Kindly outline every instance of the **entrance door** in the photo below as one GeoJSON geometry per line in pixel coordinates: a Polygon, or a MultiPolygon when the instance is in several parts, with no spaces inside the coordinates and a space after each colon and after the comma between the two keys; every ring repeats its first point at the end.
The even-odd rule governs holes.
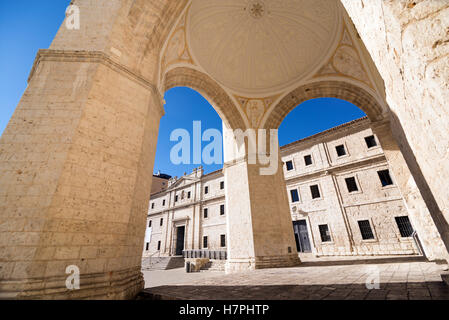
{"type": "Polygon", "coordinates": [[[307,253],[307,252],[311,252],[311,248],[306,220],[301,220],[293,222],[294,231],[297,247],[298,252],[307,253]]]}
{"type": "Polygon", "coordinates": [[[181,256],[183,254],[184,246],[185,230],[185,226],[184,226],[177,228],[176,248],[176,254],[177,256],[181,256]]]}

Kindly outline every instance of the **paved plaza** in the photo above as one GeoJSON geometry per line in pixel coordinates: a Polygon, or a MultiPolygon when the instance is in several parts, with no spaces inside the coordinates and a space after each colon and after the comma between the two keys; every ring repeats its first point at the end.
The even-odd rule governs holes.
{"type": "Polygon", "coordinates": [[[170,300],[174,299],[197,300],[308,300],[325,300],[329,299],[348,300],[423,300],[449,300],[449,287],[444,284],[441,279],[441,273],[443,266],[435,263],[419,261],[406,262],[385,260],[373,261],[344,261],[332,262],[324,260],[313,262],[304,262],[302,267],[258,270],[245,273],[227,275],[223,272],[213,272],[209,271],[186,274],[183,268],[165,271],[144,271],[145,280],[147,289],[139,298],[170,300]],[[375,288],[376,279],[381,280],[377,289],[368,289],[366,283],[370,283],[375,288]]]}

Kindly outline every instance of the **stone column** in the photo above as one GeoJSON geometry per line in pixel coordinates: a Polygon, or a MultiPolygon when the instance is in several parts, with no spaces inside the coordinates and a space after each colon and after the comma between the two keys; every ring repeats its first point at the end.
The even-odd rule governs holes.
{"type": "MultiPolygon", "coordinates": [[[[283,163],[279,162],[278,169],[274,175],[261,175],[260,170],[261,166],[257,164],[249,164],[247,156],[233,153],[235,142],[232,132],[224,127],[225,163],[224,170],[226,191],[228,254],[228,259],[226,265],[226,272],[229,273],[263,268],[297,266],[300,261],[297,253],[282,167],[283,163]]],[[[275,146],[280,153],[279,147],[275,146]]]]}
{"type": "Polygon", "coordinates": [[[105,54],[47,50],[39,53],[28,87],[0,141],[0,197],[1,234],[0,239],[0,284],[1,298],[129,298],[134,296],[144,287],[140,268],[153,166],[159,123],[163,110],[160,97],[153,87],[117,66],[105,54]],[[66,288],[66,268],[73,265],[80,269],[81,289],[71,291],[66,288]]]}
{"type": "MultiPolygon", "coordinates": [[[[441,213],[433,203],[432,199],[424,198],[426,195],[422,194],[415,181],[409,169],[410,165],[405,159],[392,133],[390,121],[372,122],[372,130],[377,136],[380,142],[390,167],[393,172],[395,182],[398,186],[400,190],[410,217],[413,226],[417,232],[423,246],[424,252],[429,260],[448,260],[447,242],[446,246],[441,236],[448,233],[444,223],[444,219],[441,213]]],[[[432,195],[428,192],[427,197],[432,195]]]]}

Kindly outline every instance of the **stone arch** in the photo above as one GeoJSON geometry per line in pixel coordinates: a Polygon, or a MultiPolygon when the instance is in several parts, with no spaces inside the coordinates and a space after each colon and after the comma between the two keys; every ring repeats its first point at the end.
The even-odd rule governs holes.
{"type": "Polygon", "coordinates": [[[240,128],[242,129],[246,127],[245,123],[238,109],[229,96],[215,81],[205,74],[199,71],[185,67],[179,67],[166,72],[163,90],[164,92],[172,88],[180,86],[185,86],[195,90],[202,94],[205,99],[207,99],[217,112],[228,128],[236,129],[240,128]]]}
{"type": "Polygon", "coordinates": [[[268,116],[263,123],[262,127],[267,128],[278,128],[287,115],[300,104],[308,100],[327,97],[342,99],[347,101],[357,106],[365,112],[371,121],[378,121],[383,119],[385,113],[382,106],[377,99],[366,90],[361,87],[345,81],[318,81],[320,82],[311,83],[300,86],[289,93],[273,108],[268,116]]]}

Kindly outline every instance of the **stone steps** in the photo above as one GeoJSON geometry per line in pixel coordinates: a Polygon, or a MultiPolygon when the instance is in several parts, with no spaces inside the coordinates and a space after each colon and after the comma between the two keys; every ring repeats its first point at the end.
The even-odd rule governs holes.
{"type": "Polygon", "coordinates": [[[201,267],[201,271],[216,271],[218,272],[225,271],[225,261],[221,261],[217,260],[218,261],[211,261],[208,263],[202,268],[201,267]]]}
{"type": "Polygon", "coordinates": [[[172,269],[183,268],[185,264],[184,259],[183,257],[155,257],[151,258],[144,258],[142,261],[142,270],[148,271],[153,270],[168,270],[172,269]]]}

